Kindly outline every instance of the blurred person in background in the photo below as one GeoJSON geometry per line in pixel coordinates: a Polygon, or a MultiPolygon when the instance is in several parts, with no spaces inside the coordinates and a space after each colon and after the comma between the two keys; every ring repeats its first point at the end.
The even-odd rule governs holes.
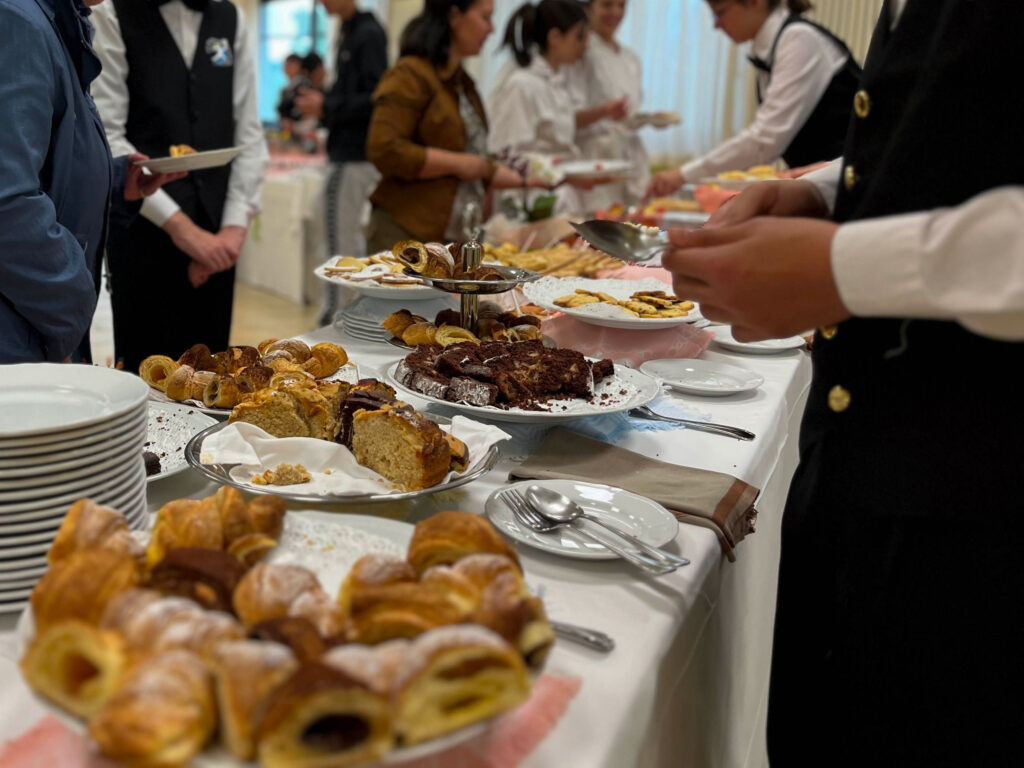
{"type": "Polygon", "coordinates": [[[302,73],[302,57],[296,53],[291,53],[286,58],[284,64],[284,72],[287,78],[287,83],[281,90],[277,106],[281,130],[285,132],[291,133],[294,122],[300,118],[301,114],[296,110],[294,102],[299,86],[305,82],[302,73]]]}
{"type": "Polygon", "coordinates": [[[0,0],[0,102],[5,106],[0,111],[0,363],[63,361],[90,362],[88,334],[97,301],[101,260],[108,229],[108,218],[129,219],[139,206],[127,204],[155,192],[161,184],[181,178],[184,173],[147,175],[133,162],[148,158],[136,152],[112,159],[89,89],[101,66],[91,44],[93,35],[89,8],[102,0],[0,0]]]}
{"type": "Polygon", "coordinates": [[[627,10],[627,0],[588,0],[586,4],[590,26],[587,48],[582,59],[566,69],[569,90],[576,106],[577,143],[585,157],[619,159],[630,162],[633,167],[629,181],[601,186],[583,195],[586,210],[605,208],[615,203],[628,205],[638,203],[643,197],[650,180],[649,157],[638,131],[627,127],[622,120],[640,107],[643,101],[642,62],[634,51],[618,42],[615,37],[627,10]]]}
{"type": "Polygon", "coordinates": [[[400,240],[462,240],[467,236],[463,226],[463,213],[471,203],[483,210],[486,190],[523,186],[525,177],[487,157],[487,116],[473,80],[462,66],[465,59],[477,55],[492,30],[493,0],[425,0],[422,12],[412,20],[402,34],[399,61],[386,72],[373,96],[374,106],[367,142],[367,156],[383,177],[370,199],[373,203],[368,240],[368,251],[390,250],[400,240]]]}
{"type": "Polygon", "coordinates": [[[758,109],[753,124],[706,155],[656,175],[649,186],[648,196],[667,196],[688,182],[695,183],[723,172],[740,170],[784,160],[791,169],[833,159],[841,154],[861,70],[845,43],[826,29],[803,18],[802,14],[812,9],[810,0],[707,0],[716,26],[738,45],[752,40],[750,61],[757,70],[758,109]]]}
{"type": "Polygon", "coordinates": [[[110,0],[95,11],[96,49],[104,68],[95,83],[94,95],[110,144],[118,152],[142,151],[155,156],[167,155],[170,145],[186,144],[199,151],[239,146],[243,151],[228,165],[197,171],[145,200],[140,215],[128,226],[112,227],[108,247],[116,359],[133,372],[144,357],[151,354],[178,356],[197,342],[216,350],[228,346],[234,291],[235,269],[251,219],[259,210],[260,193],[269,158],[258,114],[254,53],[243,15],[233,3],[222,0],[171,0],[160,4],[130,0],[110,0]]]}
{"type": "MultiPolygon", "coordinates": [[[[325,190],[328,255],[366,256],[366,242],[362,227],[362,215],[367,200],[380,178],[372,163],[367,161],[366,144],[372,110],[372,95],[387,68],[387,37],[384,29],[373,13],[359,10],[356,0],[320,0],[328,13],[339,16],[342,22],[336,57],[336,79],[329,90],[302,89],[295,101],[303,115],[320,119],[328,131],[327,148],[330,164],[325,190]]],[[[325,325],[331,321],[337,308],[337,286],[327,283],[318,324],[325,325]]]]}

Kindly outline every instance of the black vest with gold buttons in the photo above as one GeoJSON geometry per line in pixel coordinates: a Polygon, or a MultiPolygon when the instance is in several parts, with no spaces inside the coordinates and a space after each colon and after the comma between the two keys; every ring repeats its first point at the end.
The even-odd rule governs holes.
{"type": "MultiPolygon", "coordinates": [[[[199,151],[227,148],[234,144],[233,90],[235,37],[237,28],[237,11],[232,3],[221,0],[210,0],[204,9],[192,66],[188,68],[159,11],[159,3],[153,0],[113,0],[125,46],[128,69],[129,108],[126,124],[126,138],[140,151],[152,157],[165,157],[173,144],[186,144],[199,151]]],[[[212,228],[219,228],[230,175],[230,165],[188,173],[184,179],[168,184],[164,188],[191,219],[207,219],[212,228]]]]}

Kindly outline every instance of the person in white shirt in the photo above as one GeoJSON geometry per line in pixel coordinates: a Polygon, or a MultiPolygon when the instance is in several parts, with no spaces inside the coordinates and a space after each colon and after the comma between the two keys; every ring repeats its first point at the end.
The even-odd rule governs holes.
{"type": "Polygon", "coordinates": [[[1024,369],[1024,154],[1018,147],[1024,109],[989,73],[1019,69],[1019,34],[1024,25],[1024,5],[998,0],[889,0],[873,37],[841,160],[798,181],[757,184],[722,207],[702,230],[671,232],[674,249],[663,257],[677,293],[695,299],[708,318],[730,324],[741,341],[792,335],[817,326],[812,349],[813,374],[799,436],[800,458],[784,512],[768,712],[768,748],[771,765],[888,766],[915,768],[1019,764],[1024,632],[1024,517],[1019,513],[1024,490],[1019,437],[1024,415],[1011,372],[1024,369]]]}
{"type": "Polygon", "coordinates": [[[667,196],[687,183],[695,183],[727,171],[742,170],[784,159],[791,169],[832,159],[841,153],[852,102],[861,71],[845,43],[800,15],[813,7],[808,0],[708,0],[716,25],[736,43],[751,42],[751,63],[758,69],[757,80],[759,106],[754,120],[748,127],[707,154],[683,165],[657,174],[649,185],[648,196],[667,196]]]}
{"type": "Polygon", "coordinates": [[[115,329],[115,357],[133,371],[144,356],[156,353],[178,356],[195,343],[205,343],[215,351],[227,347],[233,297],[234,271],[251,220],[259,210],[260,193],[269,158],[257,110],[255,56],[242,12],[228,0],[171,0],[161,3],[113,0],[98,7],[92,16],[96,31],[94,45],[104,68],[91,89],[114,153],[142,151],[154,157],[167,156],[170,145],[184,144],[200,151],[239,146],[242,152],[227,166],[196,171],[147,199],[137,220],[128,229],[113,231],[107,251],[115,329]],[[155,294],[163,307],[175,309],[175,321],[158,321],[153,311],[155,294]]]}
{"type": "MultiPolygon", "coordinates": [[[[537,4],[526,3],[515,12],[508,23],[503,44],[511,50],[514,60],[506,63],[486,103],[489,117],[488,150],[497,156],[510,153],[517,156],[543,155],[566,159],[581,156],[576,141],[576,121],[574,104],[565,79],[565,67],[580,60],[587,46],[587,19],[583,5],[575,0],[542,0],[537,4]]],[[[562,185],[556,192],[555,213],[580,213],[583,209],[582,200],[576,187],[562,185]]],[[[544,192],[531,191],[527,197],[530,202],[544,192]]]]}
{"type": "Polygon", "coordinates": [[[648,154],[638,131],[627,127],[622,120],[638,110],[643,100],[642,64],[638,54],[614,39],[626,12],[627,0],[590,0],[587,4],[590,30],[586,52],[581,61],[567,68],[568,87],[576,105],[577,143],[586,158],[610,158],[626,160],[633,165],[630,181],[604,185],[584,194],[585,203],[588,210],[606,207],[615,203],[631,204],[641,201],[650,179],[648,154]]]}

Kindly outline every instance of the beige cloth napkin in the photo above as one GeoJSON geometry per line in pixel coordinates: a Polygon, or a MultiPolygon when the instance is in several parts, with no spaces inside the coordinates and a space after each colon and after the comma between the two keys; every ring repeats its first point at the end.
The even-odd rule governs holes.
{"type": "Polygon", "coordinates": [[[583,436],[562,428],[551,430],[536,452],[509,474],[513,479],[566,479],[610,485],[650,498],[668,508],[680,521],[714,530],[728,559],[735,562],[735,546],[748,534],[754,532],[756,515],[754,504],[760,490],[727,474],[671,464],[583,436]]]}

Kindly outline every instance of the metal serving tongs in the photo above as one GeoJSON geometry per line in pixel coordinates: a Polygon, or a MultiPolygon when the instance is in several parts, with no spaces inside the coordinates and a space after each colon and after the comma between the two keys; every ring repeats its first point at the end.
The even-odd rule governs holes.
{"type": "Polygon", "coordinates": [[[590,220],[585,222],[571,223],[576,232],[591,245],[597,249],[624,262],[635,263],[647,267],[660,267],[661,263],[660,257],[670,248],[667,233],[663,231],[653,234],[631,224],[607,220],[590,220]]]}

